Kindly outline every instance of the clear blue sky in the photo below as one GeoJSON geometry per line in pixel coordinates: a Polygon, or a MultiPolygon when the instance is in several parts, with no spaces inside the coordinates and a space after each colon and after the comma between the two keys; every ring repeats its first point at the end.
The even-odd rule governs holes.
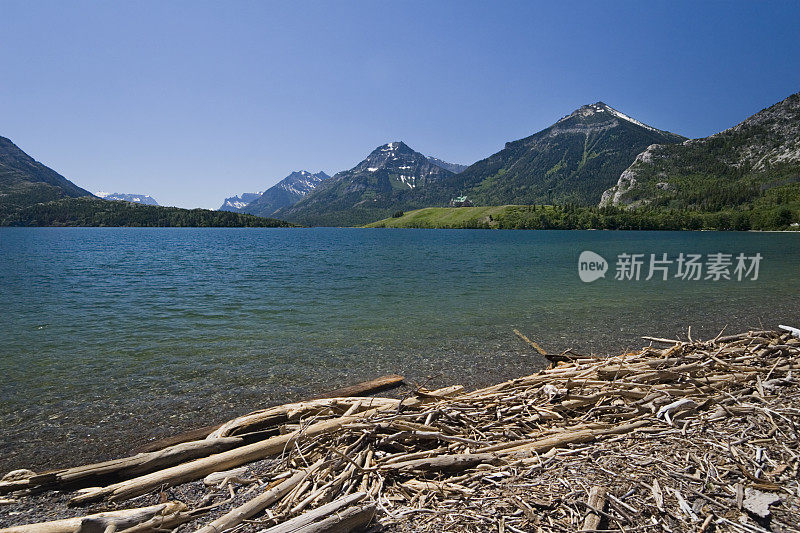
{"type": "Polygon", "coordinates": [[[217,208],[225,196],[267,188],[296,168],[332,173],[352,167],[379,144],[402,139],[416,150],[454,162],[469,164],[501,149],[505,142],[532,134],[583,104],[601,100],[646,123],[692,137],[709,136],[800,90],[800,1],[785,2],[613,2],[323,1],[52,2],[0,0],[0,135],[9,137],[28,153],[88,190],[153,194],[162,205],[217,208]]]}

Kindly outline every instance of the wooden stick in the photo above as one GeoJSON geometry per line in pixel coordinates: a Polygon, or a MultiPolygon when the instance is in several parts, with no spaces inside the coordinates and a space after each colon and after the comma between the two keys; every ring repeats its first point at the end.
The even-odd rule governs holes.
{"type": "MultiPolygon", "coordinates": [[[[112,501],[121,501],[141,495],[163,486],[174,486],[182,483],[199,479],[213,472],[230,469],[280,453],[294,440],[303,437],[310,439],[335,431],[343,426],[397,406],[397,402],[391,402],[357,415],[336,418],[322,421],[284,435],[280,435],[258,442],[175,466],[122,482],[88,491],[71,499],[69,505],[79,505],[108,498],[112,501]]],[[[426,399],[416,398],[402,403],[409,406],[421,405],[426,399]]],[[[440,391],[433,391],[433,396],[437,399],[452,388],[446,388],[444,393],[440,391]]]]}
{"type": "Polygon", "coordinates": [[[442,471],[446,472],[461,471],[475,466],[482,463],[495,464],[502,462],[498,455],[489,453],[483,453],[479,454],[459,454],[441,455],[427,458],[416,459],[382,466],[381,470],[390,470],[405,473],[410,473],[416,471],[442,471]]]}
{"type": "Polygon", "coordinates": [[[171,530],[184,523],[194,520],[206,510],[201,512],[193,511],[190,512],[182,511],[167,515],[158,515],[146,521],[129,528],[115,533],[160,533],[171,530]]]}
{"type": "Polygon", "coordinates": [[[126,509],[93,514],[83,517],[76,517],[47,522],[24,525],[0,529],[0,533],[75,533],[81,526],[84,520],[117,519],[122,520],[135,518],[139,523],[159,515],[169,515],[186,508],[182,502],[168,502],[164,504],[140,508],[126,509]]]}
{"type": "Polygon", "coordinates": [[[587,506],[589,511],[584,520],[582,530],[587,531],[592,531],[598,529],[602,518],[595,510],[602,512],[605,506],[607,489],[602,486],[592,486],[588,495],[587,506]]]}
{"type": "Polygon", "coordinates": [[[340,412],[345,411],[354,404],[359,404],[359,409],[364,410],[381,405],[397,405],[400,400],[384,398],[374,398],[367,400],[357,398],[327,398],[294,403],[277,406],[247,414],[222,424],[219,428],[209,435],[208,440],[261,429],[285,423],[292,419],[321,413],[335,409],[340,409],[340,412]],[[346,406],[343,410],[339,408],[346,406]]]}
{"type": "Polygon", "coordinates": [[[215,424],[185,431],[173,436],[157,439],[133,449],[131,453],[136,454],[157,451],[174,445],[192,441],[205,439],[212,433],[219,428],[221,424],[215,424]]]}
{"type": "Polygon", "coordinates": [[[260,533],[294,533],[301,530],[304,527],[326,518],[342,509],[346,508],[361,501],[367,496],[363,491],[342,497],[318,508],[307,512],[299,516],[282,523],[261,531],[260,533]]]}
{"type": "Polygon", "coordinates": [[[600,436],[626,433],[643,426],[651,425],[654,423],[649,420],[642,420],[605,429],[586,429],[575,431],[565,431],[519,446],[496,452],[504,456],[509,455],[513,457],[524,457],[529,456],[533,453],[544,453],[554,448],[561,447],[567,444],[582,443],[592,442],[596,437],[600,436]]]}
{"type": "Polygon", "coordinates": [[[140,454],[130,457],[82,466],[32,477],[30,481],[33,486],[41,484],[47,485],[53,484],[75,488],[97,485],[99,480],[111,478],[126,479],[183,463],[191,460],[221,452],[243,445],[245,441],[239,437],[229,437],[220,439],[195,441],[176,445],[159,451],[140,454]]]}
{"type": "Polygon", "coordinates": [[[546,355],[547,353],[542,347],[535,342],[531,340],[517,329],[512,330],[518,337],[535,350],[542,355],[546,355]]]}
{"type": "Polygon", "coordinates": [[[669,344],[675,344],[673,345],[681,344],[681,341],[673,339],[669,339],[646,336],[645,336],[640,337],[645,340],[658,343],[669,344]]]}
{"type": "Polygon", "coordinates": [[[308,468],[297,472],[289,478],[242,505],[233,509],[224,515],[196,531],[196,533],[217,533],[234,527],[251,517],[263,511],[266,507],[279,500],[321,466],[324,460],[320,460],[308,468]]]}
{"type": "Polygon", "coordinates": [[[375,516],[376,508],[376,504],[371,503],[351,507],[330,516],[321,521],[293,530],[292,533],[349,533],[356,530],[360,530],[369,524],[375,516]]]}
{"type": "Polygon", "coordinates": [[[393,389],[399,387],[404,384],[404,376],[394,374],[388,375],[347,387],[341,388],[315,397],[314,399],[349,397],[359,397],[368,396],[380,392],[393,389]]]}
{"type": "MultiPolygon", "coordinates": [[[[396,374],[382,376],[378,378],[335,390],[310,399],[352,397],[362,397],[398,387],[404,384],[404,377],[396,374]]],[[[186,431],[177,435],[156,440],[133,450],[133,453],[139,453],[155,451],[178,444],[191,441],[204,439],[219,429],[222,423],[186,431]]]]}

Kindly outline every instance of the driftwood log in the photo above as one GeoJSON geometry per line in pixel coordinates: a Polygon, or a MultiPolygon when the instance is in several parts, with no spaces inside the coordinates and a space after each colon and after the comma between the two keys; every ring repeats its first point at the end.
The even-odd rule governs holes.
{"type": "MultiPolygon", "coordinates": [[[[217,471],[226,470],[282,453],[293,442],[299,439],[312,439],[336,431],[345,425],[387,410],[400,407],[400,400],[375,398],[363,401],[368,404],[374,402],[380,406],[355,415],[345,415],[315,423],[287,434],[275,436],[268,439],[178,465],[114,484],[86,491],[70,500],[71,505],[79,505],[107,498],[111,501],[121,501],[144,494],[159,487],[171,486],[198,479],[217,471]]],[[[428,398],[408,401],[406,405],[415,406],[425,401],[443,397],[456,389],[451,387],[444,390],[435,392],[428,398]]],[[[322,402],[334,400],[319,400],[322,402]]]]}
{"type": "MultiPolygon", "coordinates": [[[[574,355],[542,371],[471,392],[457,386],[435,391],[418,390],[405,400],[349,398],[318,399],[261,410],[225,423],[225,430],[202,442],[240,438],[235,447],[72,494],[74,504],[106,500],[105,506],[139,495],[149,503],[182,495],[188,508],[160,512],[116,533],[174,532],[179,525],[193,520],[190,530],[211,533],[232,529],[240,533],[343,532],[371,526],[429,533],[441,531],[633,531],[651,533],[666,531],[733,532],[794,531],[800,520],[800,389],[800,341],[789,332],[754,331],[705,341],[684,342],[652,337],[650,342],[665,341],[666,349],[650,347],[612,357],[574,355]],[[169,488],[206,477],[205,482],[169,488]]],[[[29,482],[45,479],[23,470],[0,482],[14,485],[3,500],[3,509],[18,508],[30,498],[43,498],[58,484],[40,485],[35,496],[29,482]]],[[[175,449],[154,456],[63,470],[87,484],[86,471],[111,477],[129,474],[118,465],[138,461],[138,469],[175,455],[175,449]]],[[[113,521],[90,516],[68,527],[118,527],[113,521]]],[[[47,524],[30,524],[18,532],[49,531],[47,524]]]]}
{"type": "Polygon", "coordinates": [[[404,376],[393,374],[379,377],[373,380],[366,381],[358,384],[338,389],[316,396],[314,399],[353,397],[370,396],[377,393],[393,389],[404,385],[404,376]]]}
{"type": "MultiPolygon", "coordinates": [[[[380,377],[318,395],[309,399],[356,397],[365,397],[402,386],[405,382],[403,376],[393,374],[380,377]]],[[[222,423],[184,431],[178,435],[155,440],[134,450],[134,453],[140,453],[156,451],[181,443],[204,439],[219,429],[222,423]]]]}
{"type": "MultiPolygon", "coordinates": [[[[330,516],[359,502],[365,498],[367,494],[363,492],[358,492],[338,499],[332,502],[287,521],[264,530],[260,533],[296,533],[302,531],[310,531],[309,527],[330,517],[330,516]]],[[[319,531],[327,531],[329,530],[323,529],[319,531]]]]}
{"type": "Polygon", "coordinates": [[[113,479],[126,479],[183,463],[195,459],[228,450],[242,445],[245,441],[237,436],[212,440],[202,440],[175,445],[159,451],[139,454],[130,457],[61,470],[31,477],[28,481],[31,486],[37,486],[41,485],[74,488],[78,488],[97,485],[98,481],[113,479]]]}
{"type": "Polygon", "coordinates": [[[187,507],[181,502],[170,502],[163,504],[140,508],[126,509],[93,514],[86,516],[0,529],[0,533],[92,533],[96,531],[102,532],[112,525],[121,530],[149,520],[157,516],[166,516],[183,510],[187,507]]]}
{"type": "Polygon", "coordinates": [[[319,461],[307,469],[299,471],[287,479],[270,488],[241,506],[237,507],[205,526],[197,530],[197,533],[216,533],[232,528],[247,519],[261,512],[267,507],[282,498],[304,480],[321,465],[323,461],[319,461]]]}

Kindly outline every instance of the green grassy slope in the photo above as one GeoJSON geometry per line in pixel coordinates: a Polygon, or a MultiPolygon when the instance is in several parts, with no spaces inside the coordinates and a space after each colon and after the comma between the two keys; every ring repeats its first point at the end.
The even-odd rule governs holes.
{"type": "Polygon", "coordinates": [[[595,229],[630,230],[799,230],[800,226],[792,226],[800,220],[800,198],[786,205],[776,206],[769,202],[746,210],[728,210],[710,213],[697,211],[644,208],[635,210],[615,208],[508,205],[500,206],[450,208],[427,208],[406,212],[402,216],[384,219],[364,226],[370,228],[480,229],[595,229]]]}

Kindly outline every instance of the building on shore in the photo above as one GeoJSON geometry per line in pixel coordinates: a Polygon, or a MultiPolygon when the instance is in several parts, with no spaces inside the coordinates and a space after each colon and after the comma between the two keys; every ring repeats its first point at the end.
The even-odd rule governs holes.
{"type": "Polygon", "coordinates": [[[461,196],[451,199],[450,203],[450,207],[471,207],[474,205],[468,200],[467,196],[461,196]]]}

